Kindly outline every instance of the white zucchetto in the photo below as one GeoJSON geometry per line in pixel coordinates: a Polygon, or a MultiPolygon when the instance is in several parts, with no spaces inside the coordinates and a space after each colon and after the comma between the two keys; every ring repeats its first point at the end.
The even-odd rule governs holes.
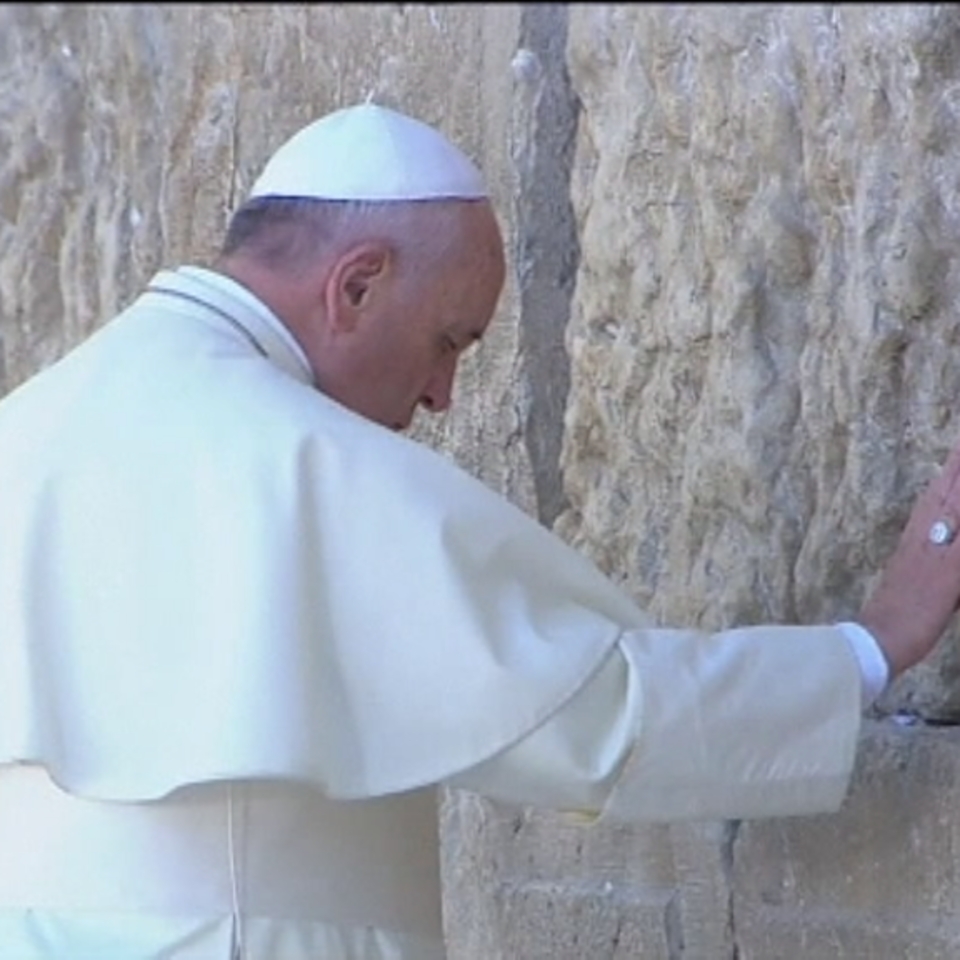
{"type": "Polygon", "coordinates": [[[298,131],[273,154],[251,190],[250,198],[269,196],[362,201],[405,201],[448,198],[477,199],[489,196],[481,173],[469,158],[437,130],[423,122],[383,106],[368,102],[334,111],[298,131]]]}

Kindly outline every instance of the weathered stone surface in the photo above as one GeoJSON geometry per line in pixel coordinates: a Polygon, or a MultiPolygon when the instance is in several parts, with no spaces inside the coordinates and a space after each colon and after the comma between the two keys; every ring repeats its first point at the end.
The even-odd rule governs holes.
{"type": "Polygon", "coordinates": [[[960,831],[956,814],[957,785],[960,781],[960,743],[955,729],[884,722],[868,722],[849,795],[837,814],[755,821],[635,827],[584,825],[554,814],[517,809],[463,795],[447,808],[445,824],[450,862],[448,893],[453,910],[450,925],[455,960],[556,957],[565,960],[618,960],[623,957],[711,960],[902,960],[949,960],[960,950],[960,899],[957,872],[960,831]]]}
{"type": "MultiPolygon", "coordinates": [[[[949,171],[960,149],[957,104],[960,75],[960,15],[955,7],[923,5],[748,5],[575,5],[571,10],[569,67],[582,107],[572,187],[582,252],[569,335],[572,379],[562,464],[570,508],[556,526],[667,621],[712,627],[769,620],[818,621],[852,615],[896,538],[913,495],[957,438],[956,404],[960,367],[950,346],[958,341],[957,180],[949,171]]],[[[957,633],[953,631],[930,662],[906,677],[884,704],[947,717],[956,711],[957,633]]]]}
{"type": "Polygon", "coordinates": [[[454,951],[452,958],[548,960],[620,960],[640,956],[670,960],[675,954],[679,924],[679,901],[669,828],[586,828],[581,822],[559,815],[493,804],[468,795],[458,796],[445,820],[448,843],[448,925],[454,951]]]}
{"type": "Polygon", "coordinates": [[[725,823],[632,826],[591,824],[560,814],[520,809],[459,793],[445,804],[448,922],[453,960],[614,960],[691,957],[715,960],[733,956],[729,878],[732,832],[725,823]]]}
{"type": "Polygon", "coordinates": [[[957,863],[960,844],[956,800],[960,774],[960,740],[955,729],[897,726],[888,722],[871,725],[865,734],[851,792],[837,815],[742,824],[733,843],[732,879],[736,943],[742,960],[812,957],[823,960],[871,957],[952,960],[960,951],[960,892],[957,863]]]}

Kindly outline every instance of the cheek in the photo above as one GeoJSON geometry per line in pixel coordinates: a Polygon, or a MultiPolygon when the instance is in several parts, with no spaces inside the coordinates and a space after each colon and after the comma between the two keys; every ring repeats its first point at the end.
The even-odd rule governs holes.
{"type": "Polygon", "coordinates": [[[405,335],[402,331],[383,341],[381,345],[380,358],[384,374],[395,379],[402,377],[410,381],[428,379],[437,363],[437,351],[433,341],[420,336],[415,336],[413,330],[405,335]]]}
{"type": "Polygon", "coordinates": [[[367,391],[386,407],[399,409],[406,414],[407,408],[416,404],[429,377],[429,368],[416,351],[411,350],[411,345],[400,338],[392,342],[383,341],[375,353],[368,356],[363,373],[367,391]]]}
{"type": "Polygon", "coordinates": [[[436,334],[431,328],[431,318],[422,313],[397,313],[384,318],[376,329],[371,329],[363,345],[363,376],[367,390],[380,397],[382,401],[406,406],[417,402],[445,358],[439,357],[436,334]]]}

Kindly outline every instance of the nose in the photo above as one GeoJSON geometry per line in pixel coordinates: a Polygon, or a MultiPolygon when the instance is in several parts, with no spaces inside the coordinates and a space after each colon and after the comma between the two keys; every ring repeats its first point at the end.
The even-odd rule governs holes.
{"type": "Polygon", "coordinates": [[[452,356],[447,359],[436,369],[427,383],[420,398],[420,404],[426,409],[433,413],[439,413],[448,409],[451,404],[453,384],[457,367],[457,356],[452,356]]]}

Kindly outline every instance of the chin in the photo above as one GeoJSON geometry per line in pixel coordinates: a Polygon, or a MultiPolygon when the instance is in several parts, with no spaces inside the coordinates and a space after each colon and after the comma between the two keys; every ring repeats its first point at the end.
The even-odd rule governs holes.
{"type": "Polygon", "coordinates": [[[389,415],[382,414],[371,411],[366,412],[358,410],[361,415],[370,421],[395,432],[400,432],[407,429],[412,421],[412,416],[403,420],[397,420],[391,419],[389,415]]]}
{"type": "Polygon", "coordinates": [[[413,423],[415,415],[415,411],[412,411],[400,420],[398,420],[391,424],[392,429],[397,432],[403,432],[409,429],[413,423]]]}

